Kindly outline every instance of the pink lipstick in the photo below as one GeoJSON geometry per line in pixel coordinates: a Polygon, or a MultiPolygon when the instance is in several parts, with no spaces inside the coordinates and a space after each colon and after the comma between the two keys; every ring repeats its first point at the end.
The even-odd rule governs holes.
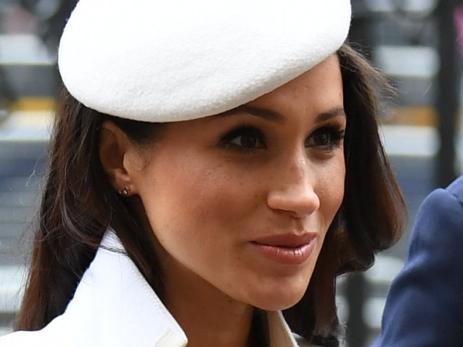
{"type": "Polygon", "coordinates": [[[272,260],[283,264],[292,265],[299,265],[305,262],[309,258],[313,251],[316,239],[316,233],[305,233],[303,234],[288,234],[270,235],[251,241],[251,243],[257,250],[259,252],[266,257],[272,260]]]}

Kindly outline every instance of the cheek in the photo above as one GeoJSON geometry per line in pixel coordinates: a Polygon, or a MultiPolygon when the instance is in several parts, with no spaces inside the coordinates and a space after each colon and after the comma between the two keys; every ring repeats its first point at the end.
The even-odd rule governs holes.
{"type": "MultiPolygon", "coordinates": [[[[201,242],[203,251],[206,244],[223,242],[229,235],[223,232],[224,226],[236,225],[237,220],[242,220],[252,209],[245,195],[252,194],[244,181],[233,170],[225,164],[211,165],[210,159],[204,165],[196,156],[196,160],[186,160],[184,156],[178,160],[172,155],[169,159],[147,171],[145,175],[146,178],[153,177],[153,182],[141,194],[146,213],[153,230],[161,243],[166,248],[172,243],[176,243],[176,248],[201,242]]],[[[192,251],[193,247],[187,247],[192,251]]]]}
{"type": "Polygon", "coordinates": [[[193,165],[175,175],[175,182],[169,187],[165,187],[163,195],[168,205],[176,207],[177,216],[180,220],[185,219],[190,219],[190,223],[196,224],[200,227],[204,227],[204,223],[208,224],[218,219],[224,223],[232,221],[236,216],[237,210],[241,210],[245,201],[243,200],[244,184],[237,176],[230,174],[229,170],[222,166],[211,167],[210,165],[203,167],[199,165],[193,165]]]}
{"type": "Polygon", "coordinates": [[[324,168],[320,173],[319,195],[321,204],[320,207],[320,211],[325,223],[326,227],[329,227],[336,213],[339,209],[343,200],[345,185],[345,167],[344,156],[340,155],[330,162],[328,166],[324,168]]]}
{"type": "Polygon", "coordinates": [[[249,175],[238,174],[236,169],[225,163],[211,166],[211,161],[207,160],[207,165],[200,165],[200,161],[187,162],[183,160],[178,162],[171,160],[161,169],[148,173],[146,177],[156,174],[156,182],[144,193],[142,198],[149,222],[159,243],[157,251],[164,255],[163,265],[168,271],[170,278],[174,279],[186,269],[198,279],[204,280],[230,296],[243,299],[243,296],[236,293],[241,291],[236,285],[246,267],[241,259],[243,252],[242,245],[247,236],[257,206],[255,188],[249,184],[255,180],[249,175]]]}

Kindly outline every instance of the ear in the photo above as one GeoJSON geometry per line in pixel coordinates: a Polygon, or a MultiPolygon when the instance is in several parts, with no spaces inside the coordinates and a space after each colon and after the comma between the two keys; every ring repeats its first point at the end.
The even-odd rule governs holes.
{"type": "Polygon", "coordinates": [[[99,149],[99,155],[102,166],[115,190],[126,196],[131,194],[136,193],[136,189],[133,177],[133,170],[130,164],[132,161],[128,159],[133,156],[134,150],[134,145],[120,128],[111,121],[106,121],[102,123],[100,136],[99,149]]]}

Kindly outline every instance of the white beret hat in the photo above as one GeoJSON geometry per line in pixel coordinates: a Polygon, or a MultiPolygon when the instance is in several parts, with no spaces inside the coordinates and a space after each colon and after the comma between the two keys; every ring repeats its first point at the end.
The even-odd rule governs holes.
{"type": "Polygon", "coordinates": [[[166,122],[196,119],[224,112],[251,101],[281,86],[307,71],[340,48],[346,38],[350,23],[351,11],[350,0],[120,0],[80,0],[68,21],[61,38],[58,55],[58,65],[65,86],[74,97],[88,107],[103,113],[129,119],[152,122],[166,122]]]}

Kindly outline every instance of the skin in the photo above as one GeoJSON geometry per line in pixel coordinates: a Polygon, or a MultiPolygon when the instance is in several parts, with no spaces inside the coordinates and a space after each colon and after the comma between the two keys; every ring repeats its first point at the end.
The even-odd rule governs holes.
{"type": "Polygon", "coordinates": [[[141,147],[134,144],[111,122],[104,123],[100,152],[102,163],[117,190],[128,187],[131,195],[138,195],[147,225],[158,239],[157,250],[165,275],[166,294],[165,303],[187,334],[190,346],[245,346],[249,335],[253,307],[268,310],[281,310],[294,305],[301,299],[308,285],[327,231],[342,201],[344,190],[345,166],[342,135],[346,122],[343,106],[342,80],[337,56],[333,55],[296,79],[242,107],[212,117],[166,124],[160,139],[151,145],[141,147]],[[314,248],[307,260],[297,265],[283,264],[263,256],[251,242],[257,238],[270,235],[305,232],[317,233],[314,248]],[[245,124],[247,130],[234,131],[245,124]]]}

